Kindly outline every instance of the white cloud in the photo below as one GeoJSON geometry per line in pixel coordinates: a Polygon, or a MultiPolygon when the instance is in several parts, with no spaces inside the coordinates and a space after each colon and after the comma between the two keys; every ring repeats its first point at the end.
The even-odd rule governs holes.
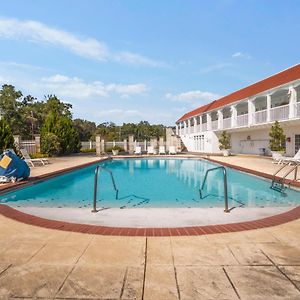
{"type": "Polygon", "coordinates": [[[215,100],[221,97],[220,95],[215,93],[202,91],[197,90],[195,91],[190,91],[182,93],[176,94],[167,93],[165,96],[168,99],[172,101],[182,102],[187,103],[191,103],[189,104],[195,103],[199,104],[199,102],[203,102],[201,103],[208,102],[214,100],[215,100]]]}
{"type": "Polygon", "coordinates": [[[206,74],[219,70],[232,66],[232,64],[230,63],[219,63],[215,64],[205,67],[199,70],[201,71],[197,72],[200,74],[206,74]]]}
{"type": "Polygon", "coordinates": [[[64,96],[80,99],[86,98],[90,98],[96,96],[105,97],[109,97],[113,92],[123,97],[127,98],[132,95],[140,94],[144,93],[147,89],[146,85],[141,83],[133,84],[114,84],[116,83],[104,84],[103,82],[99,81],[86,82],[80,78],[76,77],[70,77],[58,74],[41,79],[41,84],[44,90],[49,90],[59,95],[64,96]]]}
{"type": "Polygon", "coordinates": [[[143,65],[153,67],[161,67],[165,65],[161,62],[156,62],[156,61],[139,54],[124,51],[113,53],[105,43],[93,38],[84,38],[63,30],[50,27],[40,22],[30,20],[22,21],[16,19],[6,18],[0,18],[0,37],[10,39],[24,40],[39,43],[45,43],[60,47],[67,49],[77,55],[87,58],[89,58],[100,61],[115,61],[123,63],[138,65],[143,65]]]}
{"type": "Polygon", "coordinates": [[[233,58],[250,59],[252,58],[249,54],[240,52],[237,52],[233,54],[232,57],[233,58]]]}

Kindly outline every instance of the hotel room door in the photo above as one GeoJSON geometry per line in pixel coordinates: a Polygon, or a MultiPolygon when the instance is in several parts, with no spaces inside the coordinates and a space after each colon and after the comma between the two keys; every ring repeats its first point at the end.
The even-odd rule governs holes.
{"type": "Polygon", "coordinates": [[[297,153],[300,148],[300,134],[296,134],[295,137],[295,155],[297,153]]]}

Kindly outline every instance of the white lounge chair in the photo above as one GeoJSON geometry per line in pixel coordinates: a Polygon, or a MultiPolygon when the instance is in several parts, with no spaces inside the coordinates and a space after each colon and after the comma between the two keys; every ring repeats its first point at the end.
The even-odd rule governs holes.
{"type": "Polygon", "coordinates": [[[297,153],[296,153],[294,157],[283,157],[281,158],[281,162],[286,163],[292,164],[293,163],[300,163],[300,148],[297,153]]]}
{"type": "Polygon", "coordinates": [[[169,154],[171,155],[173,155],[177,154],[176,147],[174,146],[169,146],[169,154]]]}
{"type": "Polygon", "coordinates": [[[141,147],[140,146],[136,146],[135,149],[134,154],[137,155],[141,155],[142,154],[141,147]]]}
{"type": "Polygon", "coordinates": [[[43,165],[48,164],[49,164],[49,160],[45,158],[38,158],[32,159],[26,149],[22,148],[21,150],[20,148],[21,155],[22,153],[23,158],[28,165],[34,167],[35,167],[34,163],[39,163],[43,165]]]}
{"type": "Polygon", "coordinates": [[[283,159],[283,155],[280,153],[276,152],[272,152],[272,155],[273,163],[280,164],[281,164],[283,159]]]}
{"type": "Polygon", "coordinates": [[[164,154],[165,155],[166,154],[165,147],[166,146],[159,146],[159,155],[164,154]]]}
{"type": "Polygon", "coordinates": [[[153,146],[149,146],[147,150],[147,154],[151,155],[150,154],[152,155],[155,154],[154,151],[154,147],[153,146]]]}

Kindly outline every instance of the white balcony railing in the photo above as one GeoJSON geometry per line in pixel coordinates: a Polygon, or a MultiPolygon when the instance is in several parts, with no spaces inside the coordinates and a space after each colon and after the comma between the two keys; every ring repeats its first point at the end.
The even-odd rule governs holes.
{"type": "Polygon", "coordinates": [[[276,108],[271,108],[270,115],[270,117],[271,121],[280,120],[284,120],[289,118],[289,105],[282,105],[284,106],[274,107],[276,108]]]}
{"type": "Polygon", "coordinates": [[[300,102],[297,102],[297,110],[296,111],[297,117],[300,117],[300,102]]]}
{"type": "Polygon", "coordinates": [[[267,110],[263,110],[255,112],[255,122],[256,124],[260,123],[264,123],[267,122],[267,110]]]}
{"type": "Polygon", "coordinates": [[[231,117],[224,119],[223,120],[223,129],[226,129],[231,127],[231,117]]]}
{"type": "Polygon", "coordinates": [[[202,126],[202,131],[207,131],[207,123],[203,123],[202,126]]]}
{"type": "Polygon", "coordinates": [[[213,120],[215,121],[212,121],[211,125],[212,123],[212,130],[217,130],[218,128],[218,120],[213,120]]]}
{"type": "Polygon", "coordinates": [[[238,115],[237,118],[237,126],[247,126],[248,124],[248,114],[243,114],[245,115],[238,115]]]}

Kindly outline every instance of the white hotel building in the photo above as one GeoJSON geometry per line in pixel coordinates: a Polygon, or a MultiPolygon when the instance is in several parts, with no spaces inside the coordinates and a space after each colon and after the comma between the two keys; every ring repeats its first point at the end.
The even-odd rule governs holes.
{"type": "Polygon", "coordinates": [[[231,135],[231,151],[234,153],[257,154],[265,154],[269,153],[269,132],[271,127],[275,120],[279,121],[281,126],[284,130],[286,137],[286,155],[293,156],[300,148],[300,63],[290,68],[235,92],[189,112],[182,116],[176,123],[176,132],[181,138],[188,151],[194,152],[211,153],[216,153],[220,152],[218,138],[224,129],[231,135]]]}

